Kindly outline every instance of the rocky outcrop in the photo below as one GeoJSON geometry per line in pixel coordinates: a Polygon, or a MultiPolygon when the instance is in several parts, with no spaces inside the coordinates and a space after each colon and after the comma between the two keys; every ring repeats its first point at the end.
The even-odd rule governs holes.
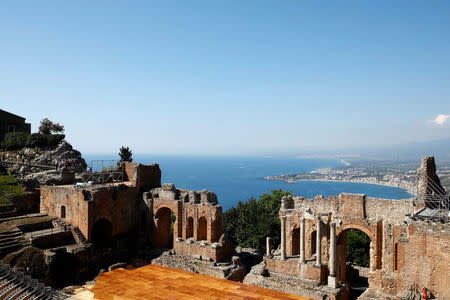
{"type": "Polygon", "coordinates": [[[57,167],[61,167],[64,166],[66,161],[68,161],[69,168],[76,172],[82,172],[86,169],[87,165],[85,161],[82,157],[80,152],[76,150],[65,140],[63,140],[55,147],[41,148],[43,149],[25,148],[23,151],[25,155],[34,156],[35,158],[35,162],[39,165],[45,165],[57,167]]]}
{"type": "Polygon", "coordinates": [[[45,171],[34,173],[30,173],[22,178],[20,181],[27,187],[35,187],[37,188],[42,185],[50,185],[73,184],[75,181],[75,173],[64,167],[60,170],[53,170],[45,171]]]}

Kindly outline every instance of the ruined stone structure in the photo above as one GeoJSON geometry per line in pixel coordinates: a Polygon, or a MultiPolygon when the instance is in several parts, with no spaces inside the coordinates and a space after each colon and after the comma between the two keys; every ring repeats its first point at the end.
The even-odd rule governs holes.
{"type": "MultiPolygon", "coordinates": [[[[346,261],[346,239],[348,229],[356,229],[365,233],[370,238],[370,267],[368,273],[368,288],[359,299],[397,299],[407,294],[414,285],[418,286],[421,292],[424,287],[437,299],[450,299],[450,286],[449,282],[450,266],[450,223],[446,220],[417,220],[416,216],[421,208],[414,205],[414,199],[396,200],[377,199],[355,194],[341,194],[327,198],[318,196],[313,199],[298,197],[284,197],[279,214],[281,222],[281,243],[279,251],[271,251],[269,242],[269,248],[262,264],[256,268],[245,278],[245,282],[291,292],[318,299],[325,297],[333,299],[348,299],[352,279],[346,261]]],[[[425,159],[422,171],[430,160],[425,159]]],[[[419,179],[419,186],[424,184],[419,179]]]]}
{"type": "Polygon", "coordinates": [[[58,218],[79,229],[82,235],[97,248],[120,248],[125,249],[129,247],[131,239],[137,239],[137,248],[143,248],[149,246],[156,248],[173,248],[176,253],[216,261],[231,257],[231,247],[225,244],[221,237],[223,233],[222,208],[218,204],[216,195],[206,190],[197,192],[175,188],[173,184],[166,184],[161,187],[161,172],[158,165],[144,165],[132,163],[126,163],[124,168],[125,176],[128,180],[121,182],[76,186],[78,185],[47,186],[41,187],[41,212],[58,218]]]}
{"type": "Polygon", "coordinates": [[[153,245],[157,247],[164,247],[169,248],[173,245],[174,250],[178,254],[188,255],[208,260],[220,261],[231,256],[231,249],[230,245],[226,245],[221,237],[223,232],[222,208],[218,203],[217,198],[215,194],[206,190],[203,190],[199,192],[182,189],[176,189],[173,184],[166,184],[159,188],[153,189],[149,192],[144,194],[144,201],[148,206],[154,229],[152,236],[153,245]],[[175,220],[173,227],[173,237],[169,236],[170,230],[170,217],[171,213],[175,220]]]}
{"type": "Polygon", "coordinates": [[[41,195],[40,212],[56,217],[78,228],[87,240],[99,246],[123,248],[127,247],[129,233],[138,232],[139,223],[140,219],[136,217],[139,213],[138,197],[143,190],[160,186],[161,172],[158,165],[145,166],[131,163],[126,165],[125,170],[129,180],[121,183],[111,184],[96,184],[88,186],[63,185],[57,186],[41,186],[41,195]]]}

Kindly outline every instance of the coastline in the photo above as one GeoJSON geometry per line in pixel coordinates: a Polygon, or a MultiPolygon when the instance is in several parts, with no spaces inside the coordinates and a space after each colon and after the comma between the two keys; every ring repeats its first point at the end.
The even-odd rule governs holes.
{"type": "Polygon", "coordinates": [[[410,190],[407,188],[390,184],[389,183],[377,182],[379,183],[361,181],[355,180],[343,180],[323,179],[304,179],[288,180],[276,178],[270,178],[266,177],[263,179],[268,180],[270,180],[283,181],[290,184],[294,184],[300,182],[305,182],[309,181],[312,182],[316,181],[325,182],[332,182],[353,183],[362,183],[375,185],[392,187],[402,189],[413,197],[415,196],[415,193],[410,190]]]}

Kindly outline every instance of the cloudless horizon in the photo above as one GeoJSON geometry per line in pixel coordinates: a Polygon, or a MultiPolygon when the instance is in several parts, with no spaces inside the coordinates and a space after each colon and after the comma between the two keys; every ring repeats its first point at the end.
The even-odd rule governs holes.
{"type": "Polygon", "coordinates": [[[25,117],[35,132],[42,118],[62,123],[66,129],[67,140],[83,153],[115,153],[122,144],[128,146],[136,153],[240,155],[263,153],[292,153],[317,150],[380,146],[450,138],[450,1],[388,1],[349,1],[343,2],[321,1],[88,1],[6,1],[0,2],[0,109],[25,117]]]}

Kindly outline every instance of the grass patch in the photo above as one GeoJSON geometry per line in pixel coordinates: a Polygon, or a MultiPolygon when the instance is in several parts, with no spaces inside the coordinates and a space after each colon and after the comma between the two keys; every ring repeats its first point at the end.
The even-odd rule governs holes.
{"type": "Polygon", "coordinates": [[[0,175],[0,185],[12,185],[17,184],[17,180],[11,175],[0,175]]]}
{"type": "Polygon", "coordinates": [[[5,206],[10,206],[12,203],[6,198],[2,196],[0,196],[0,207],[5,206]]]}
{"type": "Polygon", "coordinates": [[[8,174],[9,175],[0,175],[0,206],[8,206],[12,204],[8,199],[1,195],[4,191],[14,197],[22,196],[25,195],[25,192],[21,185],[17,183],[17,181],[12,175],[8,174]]]}

